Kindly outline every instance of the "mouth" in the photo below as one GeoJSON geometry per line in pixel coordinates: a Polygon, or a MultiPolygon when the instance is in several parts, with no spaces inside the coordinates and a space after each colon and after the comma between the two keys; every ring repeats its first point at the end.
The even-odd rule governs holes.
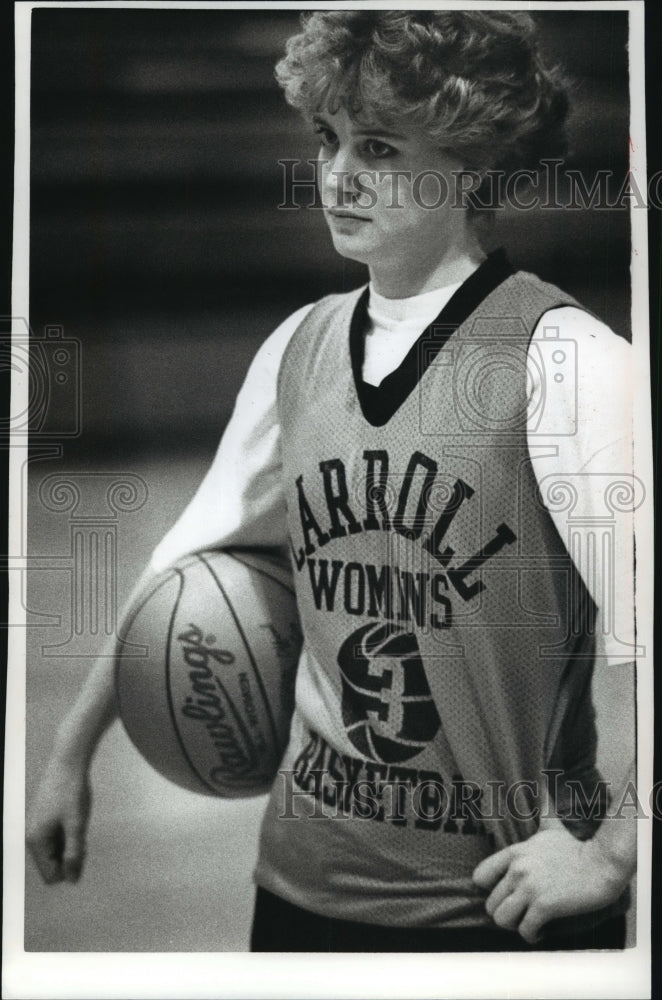
{"type": "Polygon", "coordinates": [[[352,220],[359,222],[367,222],[371,220],[367,217],[358,215],[348,210],[328,208],[325,210],[332,218],[352,220]]]}

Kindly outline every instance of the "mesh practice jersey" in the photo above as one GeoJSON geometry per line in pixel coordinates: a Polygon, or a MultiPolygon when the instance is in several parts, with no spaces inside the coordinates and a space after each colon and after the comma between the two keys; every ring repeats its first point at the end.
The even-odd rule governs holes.
{"type": "Polygon", "coordinates": [[[476,290],[470,278],[413,347],[399,373],[397,391],[377,391],[360,380],[367,291],[323,299],[307,316],[286,348],[279,379],[282,469],[295,580],[304,638],[290,743],[265,814],[256,879],[262,886],[307,909],[347,919],[404,926],[489,924],[471,875],[476,865],[495,850],[528,837],[536,831],[534,789],[542,787],[545,771],[554,771],[556,807],[563,811],[569,781],[579,781],[590,799],[598,777],[594,765],[596,739],[590,688],[594,651],[594,604],[540,496],[527,445],[527,353],[532,332],[543,312],[575,302],[562,292],[523,272],[503,277],[496,268],[492,290],[469,312],[476,290]]]}

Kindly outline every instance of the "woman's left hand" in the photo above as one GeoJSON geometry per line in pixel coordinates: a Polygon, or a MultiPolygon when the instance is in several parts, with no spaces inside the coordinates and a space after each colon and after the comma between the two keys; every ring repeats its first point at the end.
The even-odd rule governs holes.
{"type": "Polygon", "coordinates": [[[550,920],[601,909],[617,899],[627,884],[629,877],[604,849],[598,837],[584,841],[577,840],[558,819],[542,819],[539,831],[528,840],[505,848],[481,862],[473,873],[475,885],[489,892],[485,909],[499,927],[516,931],[530,944],[539,940],[543,926],[550,920]]]}

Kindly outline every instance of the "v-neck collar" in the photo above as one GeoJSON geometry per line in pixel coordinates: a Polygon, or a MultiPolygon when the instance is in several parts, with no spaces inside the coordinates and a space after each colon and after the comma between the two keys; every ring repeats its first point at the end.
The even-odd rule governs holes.
{"type": "Polygon", "coordinates": [[[439,314],[422,332],[397,368],[383,379],[378,387],[364,382],[362,376],[365,346],[365,334],[368,324],[369,287],[365,288],[355,306],[350,325],[349,344],[354,382],[358,399],[365,419],[373,426],[383,426],[391,419],[416,386],[427,369],[449,338],[487,296],[507,278],[515,273],[504,249],[500,248],[492,253],[456,291],[439,314]]]}

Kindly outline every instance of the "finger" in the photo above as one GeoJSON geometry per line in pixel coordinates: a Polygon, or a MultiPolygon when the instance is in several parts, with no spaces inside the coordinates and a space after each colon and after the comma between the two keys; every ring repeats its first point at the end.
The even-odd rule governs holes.
{"type": "Polygon", "coordinates": [[[49,885],[62,880],[63,876],[62,863],[64,836],[62,828],[58,826],[51,830],[38,833],[28,838],[27,845],[31,855],[43,880],[49,885]]]}
{"type": "Polygon", "coordinates": [[[473,880],[476,885],[486,890],[491,889],[503,875],[507,872],[513,852],[513,846],[511,845],[483,860],[476,868],[473,873],[473,880]]]}
{"type": "Polygon", "coordinates": [[[515,881],[512,876],[510,869],[506,874],[497,884],[486,901],[485,907],[488,915],[493,916],[494,913],[505,899],[514,892],[516,885],[515,881]]]}
{"type": "Polygon", "coordinates": [[[83,827],[71,826],[66,831],[65,849],[62,860],[62,870],[64,880],[73,883],[77,882],[81,875],[85,857],[85,837],[83,827]]]}
{"type": "Polygon", "coordinates": [[[28,844],[30,852],[41,877],[46,884],[53,884],[63,879],[61,862],[51,856],[48,850],[37,844],[28,844]]]}
{"type": "Polygon", "coordinates": [[[533,944],[540,940],[543,936],[541,932],[543,926],[547,919],[546,915],[541,907],[534,904],[528,908],[528,909],[523,919],[518,927],[519,934],[529,943],[533,944]]]}
{"type": "Polygon", "coordinates": [[[64,880],[73,883],[77,882],[81,876],[85,858],[85,851],[80,851],[74,854],[64,855],[62,867],[64,880]]]}
{"type": "Polygon", "coordinates": [[[493,921],[500,927],[511,930],[518,930],[528,906],[528,899],[525,893],[520,890],[515,890],[504,899],[492,915],[493,921]]]}

